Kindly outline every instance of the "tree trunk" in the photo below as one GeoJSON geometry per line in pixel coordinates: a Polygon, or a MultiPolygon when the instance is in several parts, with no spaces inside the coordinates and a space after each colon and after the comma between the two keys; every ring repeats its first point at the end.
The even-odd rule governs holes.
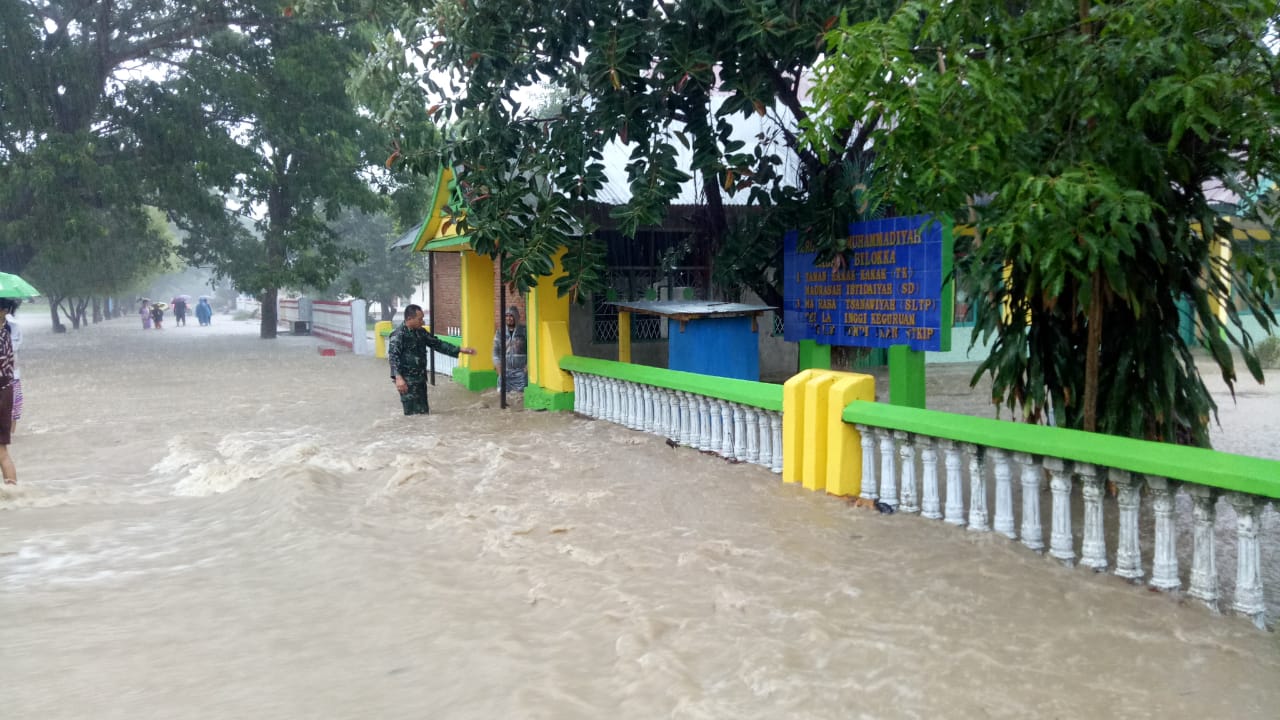
{"type": "Polygon", "coordinates": [[[1091,294],[1087,332],[1085,382],[1083,393],[1083,430],[1090,432],[1097,432],[1097,402],[1099,378],[1100,352],[1102,334],[1103,300],[1102,277],[1101,268],[1094,271],[1093,281],[1091,285],[1091,294]]]}
{"type": "Polygon", "coordinates": [[[49,297],[49,306],[51,317],[51,326],[54,332],[65,332],[65,328],[61,324],[59,313],[59,304],[61,301],[61,297],[49,297]]]}
{"type": "Polygon", "coordinates": [[[102,307],[102,303],[100,298],[95,297],[92,301],[92,322],[95,324],[99,323],[103,320],[102,307]]]}
{"type": "Polygon", "coordinates": [[[277,309],[278,289],[272,288],[265,291],[260,298],[261,305],[260,310],[260,339],[276,339],[278,330],[278,320],[277,309]]]}

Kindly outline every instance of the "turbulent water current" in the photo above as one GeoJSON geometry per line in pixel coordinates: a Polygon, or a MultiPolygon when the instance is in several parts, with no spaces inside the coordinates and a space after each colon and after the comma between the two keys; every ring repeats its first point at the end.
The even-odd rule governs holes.
{"type": "Polygon", "coordinates": [[[431,391],[433,415],[406,418],[381,360],[344,354],[321,356],[312,337],[259,340],[255,324],[215,316],[214,325],[145,331],[133,320],[117,320],[55,336],[37,308],[23,308],[26,411],[11,445],[21,483],[0,489],[0,717],[10,720],[205,718],[357,719],[1136,718],[1275,718],[1280,712],[1280,641],[1248,623],[1102,575],[1061,566],[993,533],[968,533],[917,517],[885,516],[786,484],[762,467],[729,463],[619,426],[560,413],[498,409],[494,395],[473,395],[444,380],[431,391]]]}

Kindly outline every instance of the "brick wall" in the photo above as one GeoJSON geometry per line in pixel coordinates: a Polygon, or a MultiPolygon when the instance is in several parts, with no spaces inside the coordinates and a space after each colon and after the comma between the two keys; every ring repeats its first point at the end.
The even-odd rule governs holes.
{"type": "Polygon", "coordinates": [[[461,327],[461,254],[454,252],[434,252],[431,259],[435,263],[434,272],[435,287],[434,292],[436,318],[432,324],[432,328],[444,333],[448,327],[461,327]]]}
{"type": "MultiPolygon", "coordinates": [[[[461,327],[461,254],[452,252],[437,252],[432,254],[435,265],[435,299],[436,319],[432,328],[439,327],[442,332],[449,327],[461,327]]],[[[502,285],[499,279],[499,270],[495,261],[494,293],[495,325],[500,325],[499,309],[502,285]]],[[[527,322],[527,314],[523,298],[516,293],[509,292],[507,298],[507,306],[516,305],[520,310],[521,323],[527,322]]]]}

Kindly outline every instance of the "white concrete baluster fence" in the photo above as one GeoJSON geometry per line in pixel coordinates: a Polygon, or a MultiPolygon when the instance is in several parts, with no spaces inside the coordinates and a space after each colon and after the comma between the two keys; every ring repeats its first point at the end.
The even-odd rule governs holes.
{"type": "MultiPolygon", "coordinates": [[[[1046,479],[1050,498],[1048,554],[1066,565],[1079,564],[1101,573],[1111,567],[1114,574],[1135,583],[1145,580],[1154,591],[1177,592],[1183,589],[1178,542],[1178,525],[1189,529],[1192,547],[1180,549],[1190,559],[1186,594],[1217,612],[1222,595],[1216,561],[1217,543],[1234,540],[1236,559],[1234,591],[1228,607],[1264,628],[1267,621],[1259,535],[1263,510],[1276,501],[1270,497],[1223,490],[1217,487],[1048,455],[1041,455],[857,423],[861,438],[863,476],[860,496],[896,506],[904,512],[915,512],[917,457],[923,470],[921,517],[965,526],[974,531],[988,530],[986,464],[993,464],[995,511],[994,530],[1039,553],[1046,549],[1041,504],[1046,479]],[[939,511],[937,456],[945,456],[945,514],[939,511]],[[1235,525],[1216,528],[1220,498],[1234,511],[1235,525]],[[1139,523],[1143,501],[1150,503],[1150,524],[1139,523]],[[968,458],[969,478],[961,478],[962,455],[968,458]],[[1144,549],[1152,561],[1149,577],[1143,570],[1144,549]],[[1113,554],[1105,541],[1109,535],[1118,539],[1113,554]],[[1073,527],[1074,519],[1083,523],[1080,534],[1073,527]],[[1016,484],[1011,459],[1019,470],[1016,484]],[[1176,502],[1181,492],[1189,501],[1176,502]],[[1020,507],[1020,524],[1014,513],[1020,507]]],[[[1196,448],[1183,448],[1179,451],[1213,452],[1196,448]]],[[[1075,432],[1045,427],[1050,432],[1075,432]]]]}
{"type": "Polygon", "coordinates": [[[651,385],[579,371],[571,371],[574,379],[574,411],[584,416],[616,423],[635,430],[662,436],[678,444],[720,455],[729,460],[760,465],[778,474],[782,472],[782,433],[781,412],[701,394],[651,385]]]}

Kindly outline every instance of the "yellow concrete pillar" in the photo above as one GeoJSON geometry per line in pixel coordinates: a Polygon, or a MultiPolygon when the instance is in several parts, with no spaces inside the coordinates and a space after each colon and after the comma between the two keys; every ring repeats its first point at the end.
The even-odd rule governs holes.
{"type": "Polygon", "coordinates": [[[387,358],[387,353],[388,337],[394,329],[394,324],[390,321],[379,321],[374,325],[375,343],[375,357],[380,358],[387,358]]]}
{"type": "Polygon", "coordinates": [[[861,435],[852,424],[844,422],[842,417],[844,409],[849,403],[858,400],[875,401],[875,382],[873,376],[861,374],[841,373],[831,386],[828,395],[825,488],[829,494],[844,496],[857,496],[860,492],[862,474],[861,435]]]}
{"type": "Polygon", "coordinates": [[[553,268],[550,275],[539,278],[538,284],[529,291],[526,301],[526,328],[528,340],[528,371],[530,384],[547,387],[543,381],[562,372],[558,366],[558,357],[554,365],[547,365],[544,357],[542,333],[540,329],[543,323],[565,323],[566,327],[569,320],[570,304],[568,296],[559,296],[554,281],[565,273],[562,262],[566,249],[562,249],[553,256],[553,268]]]}
{"type": "Polygon", "coordinates": [[[810,490],[824,490],[826,486],[827,468],[828,424],[830,420],[828,409],[830,400],[829,395],[832,386],[838,378],[838,374],[830,371],[820,371],[813,376],[804,384],[803,426],[805,430],[800,441],[804,446],[801,462],[801,478],[803,486],[810,490]]]}
{"type": "Polygon", "coordinates": [[[631,339],[632,335],[631,328],[631,312],[626,310],[619,310],[618,315],[618,362],[631,363],[631,339]]]}
{"type": "Polygon", "coordinates": [[[487,255],[479,255],[469,249],[461,252],[462,346],[475,348],[477,352],[471,356],[462,355],[459,359],[459,372],[455,371],[455,380],[471,390],[476,391],[497,386],[497,374],[492,361],[491,350],[495,329],[495,295],[493,259],[487,255]]]}
{"type": "Polygon", "coordinates": [[[783,418],[783,467],[782,478],[784,482],[791,483],[801,482],[802,474],[802,461],[804,450],[803,438],[806,432],[804,407],[805,403],[804,387],[807,382],[820,371],[812,369],[807,369],[793,376],[784,383],[783,418]]]}

